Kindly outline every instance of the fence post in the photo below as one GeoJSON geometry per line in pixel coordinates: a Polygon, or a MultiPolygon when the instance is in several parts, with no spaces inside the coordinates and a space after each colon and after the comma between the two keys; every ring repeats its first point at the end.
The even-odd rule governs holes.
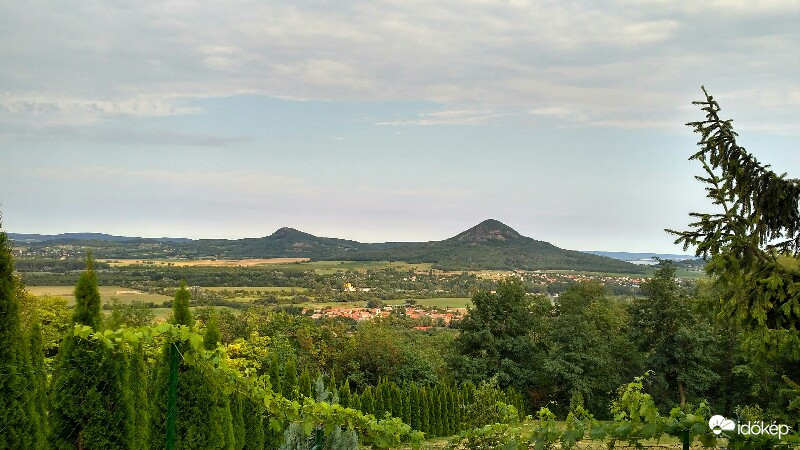
{"type": "Polygon", "coordinates": [[[173,342],[170,347],[170,370],[166,429],[166,450],[175,450],[176,428],[177,391],[178,377],[179,355],[176,343],[173,342]]]}
{"type": "Polygon", "coordinates": [[[689,430],[685,430],[684,432],[683,430],[682,436],[683,450],[690,450],[690,434],[689,430]]]}

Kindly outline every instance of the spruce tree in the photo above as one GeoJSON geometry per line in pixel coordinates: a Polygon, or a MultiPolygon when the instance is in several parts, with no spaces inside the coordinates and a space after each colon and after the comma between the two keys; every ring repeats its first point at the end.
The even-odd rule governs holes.
{"type": "Polygon", "coordinates": [[[27,353],[27,345],[21,328],[18,299],[16,297],[17,285],[13,273],[13,259],[9,240],[5,232],[0,230],[0,372],[7,375],[0,376],[0,431],[0,448],[20,448],[24,449],[35,448],[40,429],[32,393],[30,360],[27,353]]]}
{"type": "MultiPolygon", "coordinates": [[[[49,416],[50,422],[51,443],[52,448],[133,448],[134,413],[129,390],[129,371],[127,357],[122,351],[112,351],[99,341],[80,338],[68,333],[60,346],[57,365],[50,388],[52,402],[49,416]]],[[[102,321],[99,292],[91,254],[88,255],[86,270],[81,274],[75,289],[74,324],[86,325],[97,331],[101,331],[102,321]]]]}

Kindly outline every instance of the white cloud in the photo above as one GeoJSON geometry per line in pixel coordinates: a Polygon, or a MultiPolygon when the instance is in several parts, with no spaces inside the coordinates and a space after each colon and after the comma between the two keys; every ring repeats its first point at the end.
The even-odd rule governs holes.
{"type": "MultiPolygon", "coordinates": [[[[196,112],[182,105],[191,97],[222,97],[245,92],[286,98],[373,101],[393,100],[434,101],[451,110],[466,105],[485,111],[534,111],[565,120],[620,122],[650,126],[684,107],[682,100],[695,98],[701,83],[713,85],[718,98],[747,86],[759,94],[771,90],[796,92],[800,86],[797,75],[800,58],[800,12],[797,1],[646,2],[625,0],[596,2],[558,1],[445,0],[437,2],[376,0],[329,3],[306,0],[288,3],[241,0],[188,4],[176,1],[104,2],[21,2],[4,6],[0,21],[0,54],[5,66],[0,78],[0,121],[22,122],[86,123],[119,114],[158,116],[196,112]],[[552,115],[565,104],[572,114],[552,115]]],[[[761,121],[779,127],[797,122],[798,106],[794,95],[776,96],[769,103],[791,111],[761,121]]],[[[423,116],[408,121],[429,124],[453,122],[491,123],[491,113],[458,118],[423,116]]]]}
{"type": "Polygon", "coordinates": [[[396,126],[417,125],[421,126],[442,125],[486,125],[497,119],[508,115],[485,110],[460,109],[462,110],[448,110],[433,112],[420,113],[416,119],[408,120],[401,120],[381,122],[376,123],[376,125],[389,125],[396,126]]]}

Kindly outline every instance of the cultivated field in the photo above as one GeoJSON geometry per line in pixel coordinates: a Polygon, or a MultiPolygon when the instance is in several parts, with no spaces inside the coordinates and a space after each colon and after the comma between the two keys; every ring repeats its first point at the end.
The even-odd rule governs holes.
{"type": "Polygon", "coordinates": [[[218,259],[210,260],[161,260],[109,259],[101,261],[107,262],[112,266],[122,266],[140,264],[151,265],[155,266],[162,265],[181,267],[249,267],[267,265],[282,265],[300,263],[309,261],[309,258],[266,258],[262,259],[251,259],[229,260],[218,259]]]}
{"type": "MultiPolygon", "coordinates": [[[[152,294],[118,286],[99,286],[102,304],[111,303],[112,298],[116,299],[121,303],[129,303],[133,301],[150,302],[160,304],[166,300],[172,300],[172,297],[158,294],[152,294]]],[[[74,286],[29,286],[25,288],[33,294],[39,296],[46,295],[60,297],[67,299],[70,305],[74,304],[74,286]]]]}

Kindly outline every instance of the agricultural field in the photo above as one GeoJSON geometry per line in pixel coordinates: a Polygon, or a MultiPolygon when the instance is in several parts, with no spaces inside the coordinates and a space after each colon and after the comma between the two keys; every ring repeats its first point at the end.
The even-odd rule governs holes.
{"type": "MultiPolygon", "coordinates": [[[[117,299],[121,304],[129,303],[133,301],[150,302],[160,304],[167,300],[172,300],[172,297],[159,294],[153,294],[135,290],[119,286],[99,286],[102,304],[110,304],[113,299],[117,299]]],[[[66,298],[70,305],[74,304],[74,286],[27,286],[27,290],[34,295],[41,296],[45,295],[66,298]]]]}
{"type": "Polygon", "coordinates": [[[433,266],[429,263],[412,264],[399,261],[392,262],[386,261],[309,261],[307,262],[301,262],[285,264],[278,264],[270,265],[270,268],[277,269],[288,269],[311,270],[320,275],[331,274],[348,270],[365,271],[371,269],[385,269],[392,268],[400,270],[405,270],[428,271],[433,266]]]}
{"type": "Polygon", "coordinates": [[[183,267],[248,267],[268,265],[282,265],[307,262],[309,258],[255,258],[251,259],[227,260],[219,259],[183,260],[174,259],[170,260],[114,259],[100,260],[108,263],[113,267],[133,265],[168,266],[183,267]]]}

